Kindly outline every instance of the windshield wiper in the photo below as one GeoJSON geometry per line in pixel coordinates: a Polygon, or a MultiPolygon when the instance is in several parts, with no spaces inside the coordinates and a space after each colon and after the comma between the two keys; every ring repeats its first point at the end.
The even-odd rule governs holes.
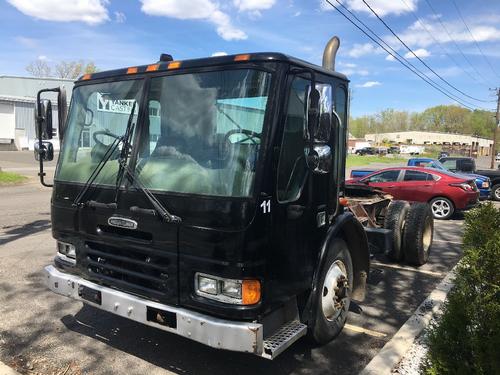
{"type": "Polygon", "coordinates": [[[119,185],[123,173],[120,173],[121,167],[117,175],[115,198],[115,201],[111,203],[102,203],[94,201],[89,201],[81,204],[81,201],[96,179],[104,167],[116,150],[119,144],[124,143],[120,154],[120,158],[124,157],[124,155],[128,155],[128,151],[130,143],[130,132],[131,132],[133,116],[135,111],[136,102],[134,102],[131,112],[128,118],[126,130],[124,135],[114,140],[109,146],[102,158],[85,183],[84,186],[75,199],[73,203],[73,206],[89,205],[95,207],[99,206],[116,209],[117,207],[117,197],[119,185]]]}
{"type": "Polygon", "coordinates": [[[116,138],[109,146],[102,158],[85,183],[83,188],[80,191],[73,203],[73,206],[80,206],[83,198],[100,173],[104,167],[116,150],[121,141],[121,138],[116,138]]]}
{"type": "MultiPolygon", "coordinates": [[[[180,217],[177,216],[170,213],[153,194],[149,189],[145,187],[141,181],[135,175],[130,169],[124,160],[119,160],[120,165],[124,172],[128,175],[132,182],[140,190],[141,190],[148,199],[156,212],[160,215],[161,218],[168,222],[178,223],[182,221],[180,217]]],[[[135,207],[130,207],[135,209],[135,211],[144,211],[146,210],[135,207]]]]}

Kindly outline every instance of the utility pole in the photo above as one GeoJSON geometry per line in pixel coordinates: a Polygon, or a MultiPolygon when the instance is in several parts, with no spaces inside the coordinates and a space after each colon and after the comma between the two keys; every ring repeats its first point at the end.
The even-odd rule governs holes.
{"type": "Polygon", "coordinates": [[[492,149],[491,158],[490,168],[494,170],[495,164],[496,150],[497,140],[498,128],[500,124],[500,88],[496,88],[495,91],[496,91],[497,99],[497,104],[495,120],[495,124],[493,136],[493,145],[492,149]]]}

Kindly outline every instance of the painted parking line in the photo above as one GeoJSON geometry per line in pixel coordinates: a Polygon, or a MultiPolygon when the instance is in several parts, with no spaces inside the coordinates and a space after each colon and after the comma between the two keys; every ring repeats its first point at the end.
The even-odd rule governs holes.
{"type": "Polygon", "coordinates": [[[385,337],[388,335],[387,334],[367,329],[357,326],[346,323],[345,322],[344,328],[358,333],[362,333],[370,336],[380,338],[385,337]]]}
{"type": "Polygon", "coordinates": [[[371,266],[386,268],[390,268],[400,270],[409,271],[418,273],[425,274],[435,277],[443,277],[446,275],[445,274],[438,272],[415,268],[407,266],[403,266],[392,264],[388,264],[376,262],[371,261],[371,266]]]}

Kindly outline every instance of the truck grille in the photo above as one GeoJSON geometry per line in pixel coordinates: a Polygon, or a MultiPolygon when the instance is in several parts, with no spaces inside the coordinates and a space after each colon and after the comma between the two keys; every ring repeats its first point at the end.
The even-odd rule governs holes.
{"type": "Polygon", "coordinates": [[[111,286],[117,286],[121,289],[128,290],[160,300],[167,292],[167,281],[169,277],[168,271],[170,263],[168,255],[160,251],[147,248],[122,248],[94,242],[86,242],[85,246],[86,258],[85,257],[87,271],[91,277],[96,278],[111,286]]]}

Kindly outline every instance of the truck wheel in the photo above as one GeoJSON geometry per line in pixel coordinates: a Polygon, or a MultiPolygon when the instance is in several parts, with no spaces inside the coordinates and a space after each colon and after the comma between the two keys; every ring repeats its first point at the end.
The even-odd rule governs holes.
{"type": "Polygon", "coordinates": [[[492,191],[491,195],[493,200],[500,201],[500,184],[497,184],[492,187],[492,191]]]}
{"type": "Polygon", "coordinates": [[[317,344],[325,344],[337,336],[341,331],[345,323],[350,303],[350,298],[353,282],[353,269],[351,257],[346,243],[340,239],[336,239],[332,245],[328,253],[319,278],[317,286],[317,291],[314,303],[313,316],[312,320],[309,324],[309,337],[317,344]]]}
{"type": "Polygon", "coordinates": [[[435,219],[439,219],[444,220],[449,219],[454,213],[455,209],[453,203],[449,199],[442,197],[437,197],[430,200],[430,205],[432,210],[432,214],[435,219]]]}
{"type": "Polygon", "coordinates": [[[384,228],[391,230],[392,249],[385,253],[389,258],[395,261],[399,261],[403,258],[402,243],[403,232],[405,224],[406,216],[410,208],[410,204],[405,201],[394,201],[388,206],[384,221],[384,228]]]}
{"type": "Polygon", "coordinates": [[[410,208],[406,217],[406,221],[403,236],[403,243],[404,255],[407,262],[412,265],[420,266],[426,263],[428,259],[433,237],[433,218],[430,207],[427,203],[414,203],[410,208]]]}

